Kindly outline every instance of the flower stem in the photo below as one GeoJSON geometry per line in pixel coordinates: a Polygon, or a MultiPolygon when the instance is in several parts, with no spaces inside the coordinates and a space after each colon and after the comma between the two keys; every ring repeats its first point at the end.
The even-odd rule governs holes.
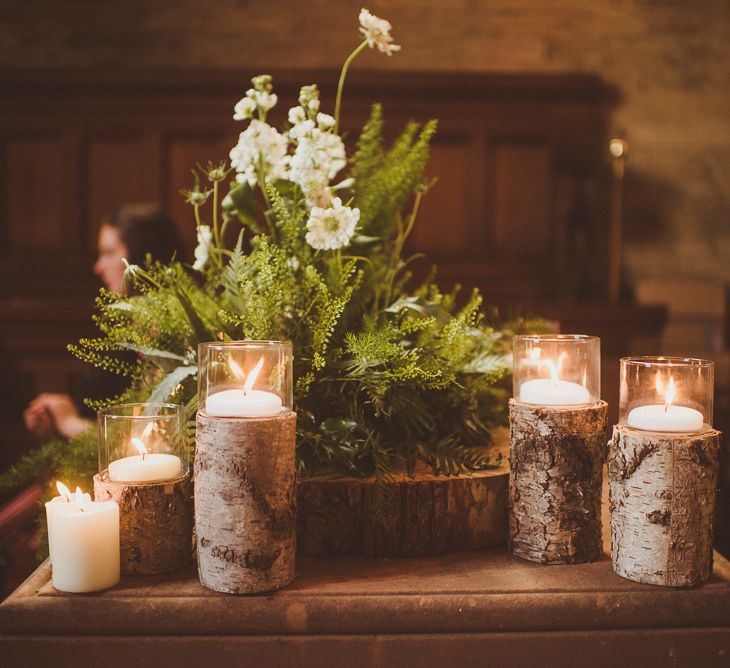
{"type": "Polygon", "coordinates": [[[220,251],[222,247],[218,226],[218,181],[216,180],[213,184],[213,235],[217,253],[216,254],[216,259],[218,266],[222,268],[222,261],[220,251]]]}
{"type": "Polygon", "coordinates": [[[335,107],[335,111],[334,115],[335,119],[334,133],[338,134],[341,103],[343,89],[346,76],[351,63],[367,45],[367,40],[364,40],[347,58],[344,63],[341,72],[338,84],[335,107]]]}

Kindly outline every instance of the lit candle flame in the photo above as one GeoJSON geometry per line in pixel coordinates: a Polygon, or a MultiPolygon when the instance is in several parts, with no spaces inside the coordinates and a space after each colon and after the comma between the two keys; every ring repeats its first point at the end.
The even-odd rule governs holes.
{"type": "Polygon", "coordinates": [[[249,373],[244,384],[244,393],[248,393],[248,391],[252,389],[253,385],[257,378],[263,366],[265,358],[261,357],[256,365],[249,373]]]}
{"type": "Polygon", "coordinates": [[[137,437],[133,437],[131,440],[133,444],[142,457],[143,461],[147,453],[147,449],[144,443],[141,439],[137,437]]]}
{"type": "Polygon", "coordinates": [[[231,358],[229,356],[228,364],[231,370],[236,378],[239,382],[244,383],[246,378],[246,375],[242,368],[231,358]]]}
{"type": "Polygon", "coordinates": [[[66,502],[70,502],[71,492],[68,487],[61,482],[57,480],[56,485],[57,489],[60,494],[65,500],[66,502]]]}
{"type": "Polygon", "coordinates": [[[655,388],[657,392],[664,400],[664,409],[667,413],[676,398],[676,390],[674,380],[672,376],[669,377],[668,385],[665,390],[664,383],[659,371],[658,371],[655,378],[655,388]]]}
{"type": "Polygon", "coordinates": [[[665,396],[665,411],[667,413],[675,398],[676,393],[675,388],[673,377],[670,376],[667,390],[665,396]]]}
{"type": "Polygon", "coordinates": [[[155,423],[151,421],[145,427],[140,436],[140,437],[143,442],[147,439],[148,439],[152,432],[155,426],[155,423]]]}
{"type": "Polygon", "coordinates": [[[550,360],[544,360],[542,363],[548,370],[551,380],[556,387],[559,380],[559,373],[558,368],[555,363],[550,360]]]}
{"type": "Polygon", "coordinates": [[[75,502],[80,511],[86,511],[87,501],[85,494],[81,491],[81,488],[77,486],[75,494],[75,502]]]}

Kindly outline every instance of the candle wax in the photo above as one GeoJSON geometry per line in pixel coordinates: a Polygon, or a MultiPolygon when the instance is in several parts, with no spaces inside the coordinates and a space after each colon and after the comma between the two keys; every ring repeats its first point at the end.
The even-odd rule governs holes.
{"type": "Polygon", "coordinates": [[[634,408],[629,413],[627,419],[628,426],[639,429],[662,432],[696,432],[704,430],[704,419],[702,413],[694,409],[685,406],[671,405],[667,408],[663,405],[646,405],[634,408]]]}
{"type": "Polygon", "coordinates": [[[179,457],[175,455],[162,453],[149,453],[144,456],[140,455],[131,456],[110,462],[108,469],[109,480],[123,482],[144,482],[173,480],[179,478],[182,474],[182,463],[179,457]]]}
{"type": "Polygon", "coordinates": [[[561,380],[556,381],[551,379],[544,378],[524,382],[520,387],[520,401],[525,403],[549,406],[579,405],[591,403],[590,394],[586,387],[577,383],[561,380]]]}
{"type": "Polygon", "coordinates": [[[258,390],[250,390],[246,392],[242,389],[231,389],[213,393],[206,398],[206,414],[210,416],[225,417],[267,417],[277,415],[282,412],[282,399],[277,395],[270,392],[258,390]]]}
{"type": "Polygon", "coordinates": [[[61,591],[76,593],[99,591],[114,586],[120,580],[120,555],[119,508],[115,501],[88,502],[83,510],[72,500],[67,502],[59,496],[46,504],[49,544],[51,549],[52,583],[55,588],[61,591]]]}

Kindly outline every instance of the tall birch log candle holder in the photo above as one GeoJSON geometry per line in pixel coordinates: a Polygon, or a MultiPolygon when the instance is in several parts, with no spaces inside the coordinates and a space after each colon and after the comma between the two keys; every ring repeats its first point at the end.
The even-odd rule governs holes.
{"type": "Polygon", "coordinates": [[[608,458],[613,568],[618,575],[637,582],[678,587],[698,584],[709,578],[712,568],[712,528],[719,468],[720,433],[712,428],[713,362],[698,359],[662,357],[630,357],[621,359],[619,422],[613,429],[608,458]]]}
{"type": "Polygon", "coordinates": [[[199,350],[199,408],[197,418],[195,469],[195,524],[199,579],[204,586],[215,591],[236,594],[249,594],[281,588],[293,580],[296,548],[296,475],[295,452],[296,415],[292,410],[292,349],[290,343],[274,341],[241,341],[201,344],[199,350]]]}
{"type": "Polygon", "coordinates": [[[120,550],[121,573],[125,575],[153,575],[177,570],[192,560],[192,528],[193,522],[192,485],[185,431],[186,418],[184,408],[173,404],[133,403],[113,406],[98,413],[99,442],[99,472],[94,478],[95,501],[115,501],[119,506],[120,550]]]}
{"type": "Polygon", "coordinates": [[[510,427],[509,542],[512,554],[534,562],[550,564],[576,564],[596,560],[602,553],[600,502],[606,439],[607,403],[600,400],[600,340],[596,337],[577,335],[532,335],[513,337],[513,397],[510,401],[510,427]]]}

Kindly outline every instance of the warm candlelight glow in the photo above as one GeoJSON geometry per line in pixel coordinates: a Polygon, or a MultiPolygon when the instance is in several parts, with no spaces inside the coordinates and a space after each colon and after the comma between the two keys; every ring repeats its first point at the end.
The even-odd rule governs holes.
{"type": "Polygon", "coordinates": [[[147,449],[144,443],[140,438],[136,437],[132,437],[131,441],[139,453],[142,457],[144,459],[147,454],[147,449]]]}
{"type": "MultiPolygon", "coordinates": [[[[558,356],[557,364],[549,360],[543,360],[540,365],[547,367],[552,382],[556,387],[560,379],[560,370],[565,360],[566,354],[567,353],[563,352],[558,356]]],[[[539,348],[538,351],[539,354],[539,348]]]]}
{"type": "Polygon", "coordinates": [[[85,511],[87,506],[87,499],[85,494],[81,491],[80,487],[77,486],[75,493],[75,502],[80,511],[85,511]]]}
{"type": "Polygon", "coordinates": [[[234,375],[239,382],[244,383],[246,378],[246,375],[242,368],[231,358],[229,358],[228,363],[229,366],[234,375]]]}
{"type": "Polygon", "coordinates": [[[57,489],[60,495],[64,498],[66,502],[70,502],[71,493],[68,487],[61,482],[57,480],[56,485],[57,489]]]}
{"type": "Polygon", "coordinates": [[[665,395],[665,411],[667,411],[672,404],[675,398],[675,387],[674,380],[671,376],[669,380],[668,388],[665,395]]]}
{"type": "Polygon", "coordinates": [[[665,390],[663,379],[658,371],[655,378],[655,388],[657,392],[664,400],[664,408],[665,412],[668,412],[676,397],[676,392],[674,379],[671,375],[669,378],[668,386],[665,390]]]}
{"type": "Polygon", "coordinates": [[[248,376],[244,384],[244,393],[248,393],[252,389],[253,385],[257,378],[263,366],[265,358],[261,357],[255,367],[250,371],[248,376]]]}

